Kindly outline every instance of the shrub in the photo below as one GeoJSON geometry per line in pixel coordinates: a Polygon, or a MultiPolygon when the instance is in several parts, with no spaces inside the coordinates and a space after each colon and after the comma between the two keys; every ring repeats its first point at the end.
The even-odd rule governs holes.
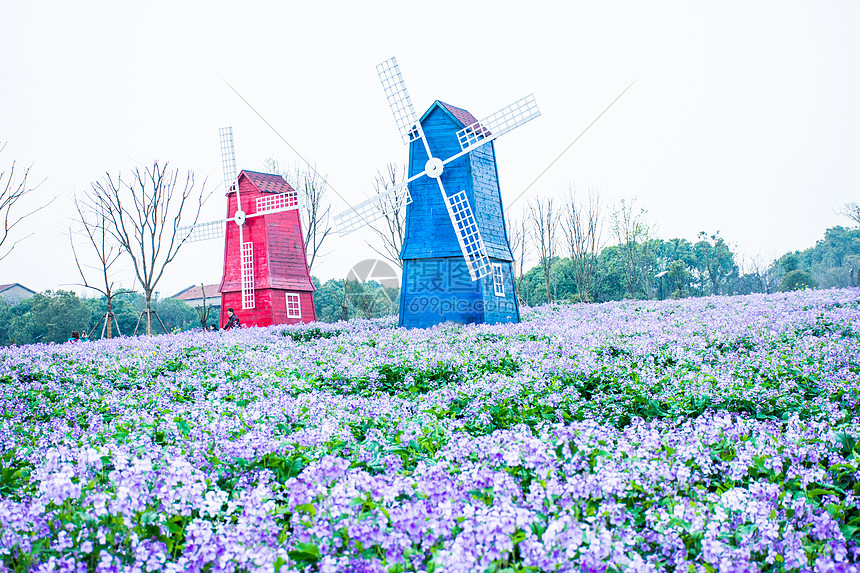
{"type": "Polygon", "coordinates": [[[816,288],[818,285],[809,272],[807,271],[797,269],[789,272],[783,277],[780,286],[780,290],[784,292],[800,290],[807,288],[816,288]]]}

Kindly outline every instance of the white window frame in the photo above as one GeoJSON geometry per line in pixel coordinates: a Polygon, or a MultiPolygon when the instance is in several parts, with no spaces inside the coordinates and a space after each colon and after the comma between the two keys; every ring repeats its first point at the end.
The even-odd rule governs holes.
{"type": "Polygon", "coordinates": [[[301,301],[300,294],[292,293],[286,293],[285,297],[287,317],[290,318],[301,318],[301,301]],[[291,309],[291,300],[294,306],[291,309]]]}
{"type": "Polygon", "coordinates": [[[505,297],[504,287],[503,268],[501,264],[497,263],[492,263],[493,284],[494,288],[494,292],[495,296],[500,297],[505,297]]]}

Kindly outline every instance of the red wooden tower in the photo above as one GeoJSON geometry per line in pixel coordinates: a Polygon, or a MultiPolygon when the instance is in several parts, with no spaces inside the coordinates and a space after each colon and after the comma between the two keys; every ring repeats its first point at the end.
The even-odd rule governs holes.
{"type": "Polygon", "coordinates": [[[309,273],[300,219],[298,194],[282,176],[243,170],[237,177],[232,127],[219,129],[224,180],[228,200],[227,219],[200,223],[178,229],[183,241],[197,241],[224,237],[224,265],[221,285],[221,324],[227,323],[227,308],[233,308],[244,326],[263,326],[316,321],[313,296],[314,288],[309,273]]]}
{"type": "MultiPolygon", "coordinates": [[[[238,177],[241,212],[261,215],[245,219],[240,240],[240,224],[227,224],[224,252],[224,267],[221,285],[221,325],[227,321],[227,307],[233,308],[244,326],[263,326],[316,321],[313,295],[314,287],[310,278],[298,209],[267,211],[266,205],[282,205],[287,197],[297,198],[296,192],[282,176],[243,170],[238,177]]],[[[227,193],[228,201],[227,219],[235,219],[239,210],[234,184],[227,193]]]]}

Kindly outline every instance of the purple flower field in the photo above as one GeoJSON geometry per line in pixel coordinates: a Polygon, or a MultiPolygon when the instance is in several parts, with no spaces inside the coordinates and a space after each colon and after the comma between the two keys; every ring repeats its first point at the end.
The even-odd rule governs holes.
{"type": "Polygon", "coordinates": [[[860,552],[860,291],[855,289],[734,297],[542,307],[525,313],[523,324],[464,326],[449,324],[425,330],[398,330],[391,319],[119,339],[73,345],[40,345],[0,349],[0,571],[136,571],[570,572],[859,571],[860,552]]]}

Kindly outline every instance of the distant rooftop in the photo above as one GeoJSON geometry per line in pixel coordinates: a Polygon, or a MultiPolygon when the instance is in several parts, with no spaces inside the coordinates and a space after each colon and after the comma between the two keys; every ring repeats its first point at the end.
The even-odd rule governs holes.
{"type": "Polygon", "coordinates": [[[216,283],[217,284],[205,285],[194,285],[187,288],[169,298],[172,298],[187,301],[201,299],[204,297],[203,291],[205,288],[206,298],[210,298],[220,296],[220,292],[219,290],[220,284],[216,283]]]}

